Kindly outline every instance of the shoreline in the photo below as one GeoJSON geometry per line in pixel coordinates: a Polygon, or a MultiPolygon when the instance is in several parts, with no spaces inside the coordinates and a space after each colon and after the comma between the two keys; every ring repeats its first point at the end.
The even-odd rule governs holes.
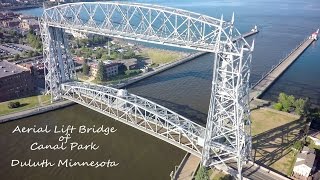
{"type": "Polygon", "coordinates": [[[127,81],[119,84],[111,85],[111,86],[119,89],[123,88],[127,88],[126,87],[142,80],[148,78],[165,71],[190,61],[195,59],[206,54],[208,54],[208,52],[198,52],[193,54],[192,54],[179,60],[164,64],[163,65],[156,68],[154,68],[154,71],[150,71],[145,73],[144,74],[133,77],[126,80],[124,81],[127,81]]]}
{"type": "Polygon", "coordinates": [[[42,106],[36,107],[38,108],[33,108],[17,112],[0,116],[0,124],[12,121],[17,120],[28,117],[36,115],[41,114],[63,108],[76,104],[74,102],[66,100],[63,101],[61,101],[53,103],[48,105],[42,106]]]}
{"type": "Polygon", "coordinates": [[[33,9],[39,8],[42,6],[40,5],[28,5],[24,6],[14,6],[6,7],[3,9],[4,8],[0,8],[0,11],[9,11],[7,10],[12,11],[18,11],[22,10],[33,9]]]}
{"type": "MultiPolygon", "coordinates": [[[[2,115],[0,115],[0,124],[32,116],[60,109],[76,104],[77,103],[68,100],[64,100],[47,105],[20,111],[8,114],[2,115]]],[[[182,64],[197,58],[203,55],[207,54],[207,52],[200,52],[192,54],[189,56],[176,61],[165,64],[155,69],[154,71],[148,72],[140,76],[137,76],[127,80],[128,81],[124,83],[111,86],[120,89],[137,82],[165,71],[182,64]]]]}

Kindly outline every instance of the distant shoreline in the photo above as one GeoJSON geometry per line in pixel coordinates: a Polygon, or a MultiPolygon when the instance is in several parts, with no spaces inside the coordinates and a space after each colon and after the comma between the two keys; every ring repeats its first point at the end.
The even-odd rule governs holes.
{"type": "Polygon", "coordinates": [[[26,6],[12,6],[8,7],[0,8],[0,11],[9,11],[7,10],[12,11],[16,11],[20,10],[31,9],[39,8],[42,6],[38,5],[30,5],[26,6]]]}

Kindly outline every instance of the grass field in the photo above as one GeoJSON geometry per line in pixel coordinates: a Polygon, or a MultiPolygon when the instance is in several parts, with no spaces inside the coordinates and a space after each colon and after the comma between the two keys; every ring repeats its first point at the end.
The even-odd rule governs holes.
{"type": "Polygon", "coordinates": [[[145,57],[150,58],[150,59],[152,62],[152,64],[163,64],[175,61],[180,59],[184,57],[183,53],[176,52],[172,51],[156,49],[146,48],[144,48],[143,51],[142,55],[145,57]]]}
{"type": "Polygon", "coordinates": [[[216,169],[211,169],[210,168],[209,173],[210,180],[230,180],[232,179],[230,175],[228,175],[223,172],[216,169]]]}
{"type": "Polygon", "coordinates": [[[297,141],[301,139],[302,135],[299,130],[304,129],[305,121],[293,117],[278,113],[269,111],[267,110],[259,109],[251,111],[252,128],[253,156],[256,163],[271,167],[275,170],[285,174],[290,175],[291,169],[293,164],[295,160],[295,153],[291,149],[292,144],[297,141]]]}
{"type": "Polygon", "coordinates": [[[38,96],[33,96],[25,98],[17,99],[0,103],[0,115],[10,114],[11,113],[20,111],[36,107],[40,105],[45,105],[50,103],[50,96],[44,95],[40,95],[38,96]],[[20,102],[21,106],[21,107],[12,109],[8,108],[8,103],[11,102],[16,102],[16,101],[20,102]]]}
{"type": "Polygon", "coordinates": [[[261,133],[272,129],[283,125],[298,119],[290,116],[288,116],[281,114],[269,111],[262,109],[257,109],[259,110],[255,110],[251,111],[252,129],[252,136],[254,136],[261,133]]]}

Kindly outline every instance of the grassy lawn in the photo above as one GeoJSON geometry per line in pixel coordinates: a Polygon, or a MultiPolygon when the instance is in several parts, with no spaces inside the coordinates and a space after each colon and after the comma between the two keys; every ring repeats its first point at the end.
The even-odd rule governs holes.
{"type": "Polygon", "coordinates": [[[226,174],[223,172],[216,169],[211,169],[210,168],[209,173],[210,180],[230,180],[232,179],[230,175],[226,174]]]}
{"type": "Polygon", "coordinates": [[[183,53],[176,52],[172,51],[156,49],[146,48],[144,48],[143,51],[142,55],[145,57],[146,57],[150,58],[153,64],[163,64],[175,61],[180,59],[184,57],[183,53]]]}
{"type": "Polygon", "coordinates": [[[89,79],[89,76],[87,76],[81,73],[77,73],[78,79],[81,81],[85,81],[89,79]]]}
{"type": "Polygon", "coordinates": [[[292,117],[265,110],[261,109],[257,109],[259,110],[255,110],[251,111],[252,129],[252,136],[254,136],[261,133],[272,129],[288,123],[298,119],[292,117]]]}
{"type": "Polygon", "coordinates": [[[39,95],[39,99],[38,96],[33,96],[25,98],[17,99],[0,103],[0,115],[10,114],[11,113],[20,111],[36,107],[40,105],[40,104],[45,105],[50,103],[50,96],[46,95],[39,95]],[[17,102],[15,101],[19,101],[22,106],[18,108],[9,109],[8,107],[8,103],[11,102],[17,102]],[[40,99],[40,103],[39,102],[40,99]]]}
{"type": "Polygon", "coordinates": [[[251,111],[252,129],[252,138],[253,146],[252,152],[256,163],[271,167],[275,170],[288,175],[291,175],[292,165],[294,164],[295,160],[296,153],[292,151],[291,147],[293,143],[301,139],[303,137],[299,130],[304,129],[305,121],[289,116],[261,109],[251,111]]]}

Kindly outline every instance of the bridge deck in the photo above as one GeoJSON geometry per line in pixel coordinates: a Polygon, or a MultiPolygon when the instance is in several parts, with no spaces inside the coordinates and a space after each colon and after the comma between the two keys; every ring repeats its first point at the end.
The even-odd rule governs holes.
{"type": "Polygon", "coordinates": [[[308,39],[300,45],[297,49],[290,54],[275,68],[268,74],[255,85],[252,89],[250,93],[250,100],[255,99],[260,97],[285,71],[291,65],[309,46],[314,40],[315,39],[308,39]]]}
{"type": "Polygon", "coordinates": [[[62,97],[66,99],[70,100],[106,115],[158,138],[187,151],[201,158],[202,146],[198,144],[198,140],[203,136],[205,128],[183,117],[176,114],[171,114],[169,110],[153,103],[138,96],[132,94],[128,94],[123,97],[117,97],[118,90],[108,87],[73,82],[69,84],[67,83],[63,84],[62,86],[65,91],[62,97]]]}

